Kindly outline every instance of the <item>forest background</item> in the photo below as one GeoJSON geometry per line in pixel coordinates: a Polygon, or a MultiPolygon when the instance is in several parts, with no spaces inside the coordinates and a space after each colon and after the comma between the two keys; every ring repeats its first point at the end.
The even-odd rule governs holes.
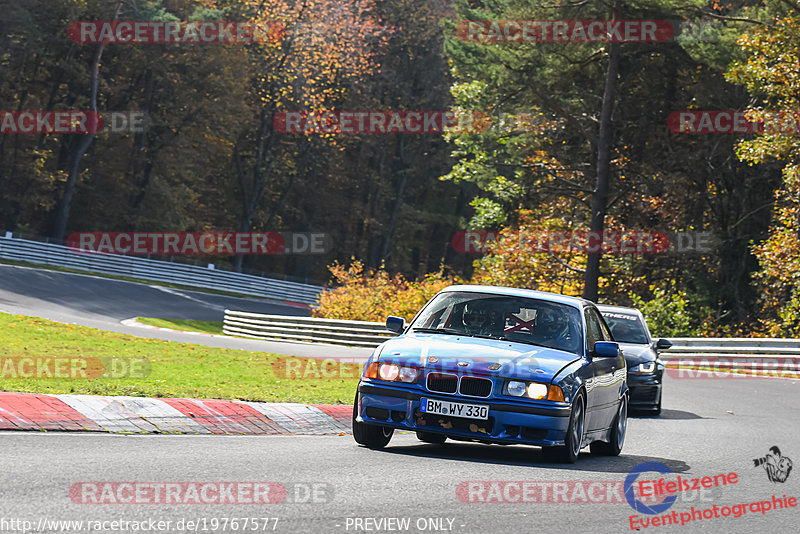
{"type": "Polygon", "coordinates": [[[0,230],[62,241],[72,232],[282,231],[326,233],[334,246],[325,254],[191,258],[244,272],[258,271],[330,285],[315,314],[380,321],[388,313],[410,317],[439,287],[458,281],[548,290],[643,308],[657,335],[746,335],[800,336],[800,135],[795,131],[751,134],[692,134],[672,132],[666,121],[672,112],[690,110],[746,110],[754,120],[769,112],[800,113],[800,1],[617,0],[597,1],[533,0],[0,0],[0,110],[101,110],[145,113],[148,127],[140,132],[95,134],[0,134],[0,230]],[[288,134],[275,127],[274,118],[283,112],[328,110],[470,110],[493,117],[495,127],[478,133],[417,134],[288,134]],[[76,21],[116,20],[205,21],[211,20],[281,22],[286,36],[266,42],[218,44],[84,44],[69,39],[68,27],[76,21]],[[675,36],[664,42],[573,42],[503,43],[469,42],[458,30],[465,20],[670,20],[675,36]],[[603,229],[703,233],[713,236],[712,251],[647,254],[538,253],[525,246],[530,235],[603,229]],[[453,237],[466,230],[490,232],[498,237],[478,254],[461,252],[453,237]]]}

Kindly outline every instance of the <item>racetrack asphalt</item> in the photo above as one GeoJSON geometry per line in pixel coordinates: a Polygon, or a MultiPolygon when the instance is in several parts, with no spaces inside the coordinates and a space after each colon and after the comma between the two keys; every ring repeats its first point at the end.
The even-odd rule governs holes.
{"type": "MultiPolygon", "coordinates": [[[[133,532],[109,521],[169,521],[168,527],[150,532],[412,532],[515,533],[581,531],[605,533],[631,532],[632,517],[643,532],[797,533],[798,508],[749,512],[742,516],[693,520],[682,526],[640,527],[645,516],[618,497],[628,474],[645,462],[658,462],[673,472],[666,479],[712,476],[735,472],[739,482],[723,488],[684,492],[665,514],[739,505],[783,497],[800,499],[800,472],[795,468],[783,482],[771,481],[759,462],[777,445],[784,457],[796,463],[800,457],[800,427],[797,414],[800,381],[742,377],[719,379],[665,378],[663,415],[631,418],[621,457],[594,457],[585,449],[575,466],[547,463],[537,447],[448,442],[441,446],[420,443],[412,433],[396,432],[387,449],[377,452],[357,446],[350,435],[152,435],[99,432],[0,432],[0,529],[9,531],[58,532],[133,532]],[[191,485],[263,482],[285,490],[285,495],[273,504],[210,503],[186,498],[181,502],[90,504],[91,485],[82,484],[177,483],[191,485]],[[602,485],[613,502],[596,502],[573,490],[590,488],[593,483],[602,485]],[[48,525],[46,521],[84,521],[81,526],[48,525]],[[519,487],[541,488],[524,498],[519,487]],[[246,528],[240,518],[259,518],[254,530],[252,520],[246,528]],[[547,487],[554,502],[540,502],[547,487]],[[91,526],[86,521],[106,521],[91,526]]],[[[42,270],[0,266],[0,310],[86,325],[146,337],[177,338],[181,341],[292,354],[295,349],[323,358],[339,347],[300,344],[270,343],[135,329],[118,322],[133,316],[221,320],[221,306],[269,313],[301,313],[295,308],[253,299],[236,299],[42,270]]],[[[206,401],[174,400],[175,404],[225,431],[235,427],[220,425],[218,405],[205,403],[205,412],[193,412],[206,401]]],[[[148,408],[151,399],[122,400],[109,411],[99,410],[107,420],[112,411],[126,416],[148,408]]],[[[651,471],[641,475],[649,480],[663,476],[651,471]]],[[[338,407],[343,422],[347,407],[338,407]]],[[[340,348],[347,353],[369,350],[340,348]]]]}
{"type": "MultiPolygon", "coordinates": [[[[582,531],[596,533],[631,532],[631,517],[643,518],[624,499],[624,482],[631,471],[644,462],[659,462],[672,471],[668,476],[648,471],[646,480],[681,477],[685,479],[736,473],[738,482],[727,486],[682,493],[666,514],[732,506],[786,496],[800,498],[800,473],[793,471],[784,482],[770,482],[764,468],[753,464],[775,446],[796,463],[800,457],[800,430],[796,420],[800,381],[753,378],[681,380],[666,378],[663,416],[631,418],[621,457],[594,457],[585,450],[575,465],[546,463],[538,448],[448,442],[441,446],[420,443],[413,434],[397,433],[387,448],[379,452],[357,446],[349,435],[299,436],[123,435],[102,433],[0,432],[0,516],[5,519],[101,521],[153,519],[172,522],[167,532],[194,531],[185,522],[239,518],[279,518],[274,532],[304,533],[391,532],[521,533],[582,531]],[[108,497],[105,504],[92,504],[83,482],[102,483],[226,483],[273,482],[286,489],[285,499],[273,504],[203,504],[190,499],[158,504],[108,503],[118,495],[108,497]],[[533,502],[543,495],[539,489],[524,499],[517,490],[492,494],[492,483],[523,482],[551,490],[551,502],[533,502]],[[590,488],[593,482],[607,489],[596,503],[574,494],[572,487],[590,488]],[[389,529],[405,523],[386,523],[389,518],[409,519],[409,529],[389,529]],[[570,490],[554,499],[556,484],[570,483],[570,490]],[[458,491],[469,483],[478,484],[476,493],[458,491]]],[[[638,532],[796,533],[797,508],[694,521],[683,526],[651,527],[638,532]]],[[[241,521],[236,527],[218,528],[215,532],[243,532],[241,521]]]]}

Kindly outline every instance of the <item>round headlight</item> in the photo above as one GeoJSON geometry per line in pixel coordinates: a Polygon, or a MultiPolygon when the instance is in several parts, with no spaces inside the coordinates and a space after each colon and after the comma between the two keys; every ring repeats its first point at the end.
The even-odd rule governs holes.
{"type": "Polygon", "coordinates": [[[418,373],[416,368],[408,367],[401,367],[399,370],[399,377],[400,381],[407,383],[411,383],[416,381],[418,373]]]}
{"type": "Polygon", "coordinates": [[[516,381],[509,381],[507,387],[507,391],[509,395],[514,396],[524,396],[526,389],[526,385],[524,382],[516,381]]]}
{"type": "Polygon", "coordinates": [[[398,377],[400,369],[398,365],[394,364],[382,364],[379,368],[378,374],[380,379],[388,381],[394,381],[398,377]]]}
{"type": "Polygon", "coordinates": [[[529,397],[533,399],[545,399],[547,396],[548,389],[545,384],[537,383],[530,383],[527,388],[527,392],[529,397]]]}

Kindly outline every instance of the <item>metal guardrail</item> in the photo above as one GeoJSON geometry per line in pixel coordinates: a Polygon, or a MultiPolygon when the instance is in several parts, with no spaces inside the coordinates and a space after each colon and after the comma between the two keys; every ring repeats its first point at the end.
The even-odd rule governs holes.
{"type": "Polygon", "coordinates": [[[800,339],[756,338],[669,338],[673,344],[672,348],[664,352],[685,355],[709,355],[713,353],[723,355],[733,355],[737,354],[752,355],[800,355],[800,339]]]}
{"type": "MultiPolygon", "coordinates": [[[[660,357],[668,367],[708,367],[720,370],[738,369],[752,371],[783,370],[788,365],[793,367],[795,375],[800,371],[800,339],[742,338],[669,338],[673,345],[669,350],[662,351],[660,357]]],[[[396,335],[386,329],[384,323],[363,321],[347,321],[331,319],[281,316],[226,310],[223,329],[226,334],[260,339],[299,342],[313,342],[365,347],[374,347],[396,335]]]]}
{"type": "Polygon", "coordinates": [[[717,375],[735,371],[762,374],[778,375],[786,377],[800,377],[800,339],[748,338],[669,338],[674,343],[671,348],[661,353],[660,358],[669,369],[694,369],[709,370],[717,375]]]}
{"type": "Polygon", "coordinates": [[[353,346],[374,347],[396,335],[386,329],[383,323],[364,321],[348,321],[332,319],[259,314],[239,311],[225,310],[223,332],[226,334],[260,339],[299,342],[315,342],[353,346]]]}
{"type": "Polygon", "coordinates": [[[18,239],[0,236],[0,258],[64,267],[89,272],[110,274],[135,278],[151,281],[167,282],[200,288],[240,293],[246,295],[307,304],[315,304],[323,287],[191,265],[130,256],[91,252],[76,252],[63,245],[18,239]]]}

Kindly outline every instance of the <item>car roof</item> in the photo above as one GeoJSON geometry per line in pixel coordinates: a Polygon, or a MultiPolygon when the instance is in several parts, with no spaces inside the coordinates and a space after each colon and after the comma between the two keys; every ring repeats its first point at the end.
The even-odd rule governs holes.
{"type": "Polygon", "coordinates": [[[649,340],[652,340],[652,335],[649,329],[649,326],[642,313],[639,309],[630,307],[617,306],[611,305],[604,305],[598,304],[597,306],[601,314],[606,313],[622,313],[638,317],[643,325],[647,336],[649,340]]]}
{"type": "Polygon", "coordinates": [[[606,312],[612,312],[625,313],[631,315],[642,316],[641,311],[636,308],[620,306],[600,304],[596,304],[601,313],[606,312]]]}
{"type": "Polygon", "coordinates": [[[441,290],[440,293],[447,292],[463,291],[470,292],[502,295],[541,299],[564,304],[576,307],[582,307],[586,305],[595,305],[591,301],[577,297],[573,297],[555,293],[526,289],[515,288],[502,286],[476,285],[471,285],[463,284],[461,285],[451,285],[441,290]]]}

